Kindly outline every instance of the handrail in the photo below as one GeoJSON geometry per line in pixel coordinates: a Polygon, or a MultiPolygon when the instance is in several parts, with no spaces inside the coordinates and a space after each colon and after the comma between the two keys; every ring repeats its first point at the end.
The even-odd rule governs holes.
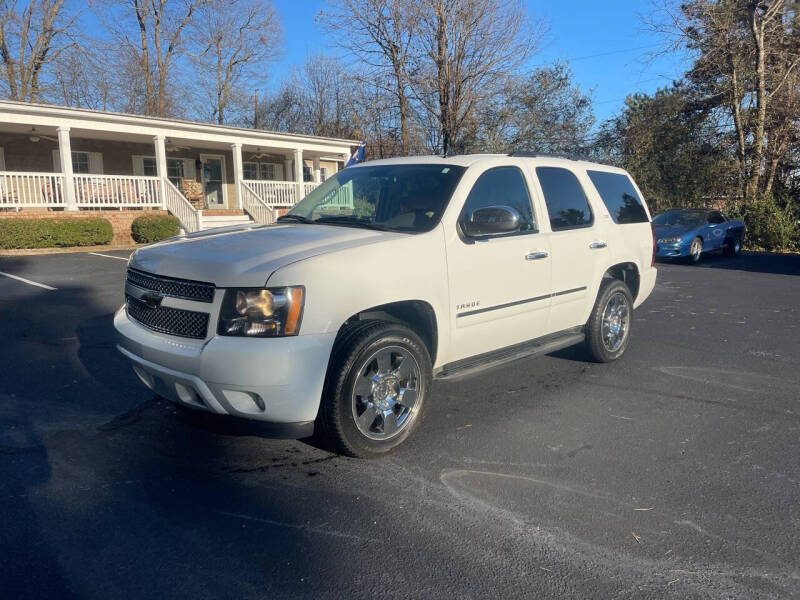
{"type": "Polygon", "coordinates": [[[158,177],[146,176],[83,174],[73,174],[76,204],[80,206],[93,207],[156,207],[161,204],[158,177]]]}
{"type": "Polygon", "coordinates": [[[267,224],[275,223],[278,216],[278,211],[264,202],[254,190],[245,182],[240,183],[242,207],[256,222],[267,224]]]}
{"type": "Polygon", "coordinates": [[[165,191],[164,206],[168,211],[178,218],[186,232],[189,233],[200,231],[202,227],[202,212],[197,210],[183,195],[172,182],[163,177],[163,182],[165,191]]]}
{"type": "Polygon", "coordinates": [[[60,173],[34,172],[0,171],[0,208],[45,207],[57,207],[64,206],[63,182],[65,177],[60,173]]]}
{"type": "Polygon", "coordinates": [[[261,180],[245,180],[244,182],[258,197],[262,202],[271,207],[292,207],[297,201],[297,182],[289,181],[261,180]]]}

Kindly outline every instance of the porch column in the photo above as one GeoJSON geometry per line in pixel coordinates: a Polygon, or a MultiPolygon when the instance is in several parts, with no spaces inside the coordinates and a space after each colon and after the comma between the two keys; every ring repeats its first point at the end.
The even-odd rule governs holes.
{"type": "Polygon", "coordinates": [[[231,147],[233,158],[233,170],[236,204],[236,208],[242,209],[242,196],[241,185],[243,178],[242,143],[231,143],[231,147]]]}
{"type": "Polygon", "coordinates": [[[163,208],[166,204],[167,176],[166,150],[165,148],[165,136],[160,134],[153,136],[157,171],[159,178],[160,202],[163,208]]]}
{"type": "Polygon", "coordinates": [[[78,207],[76,202],[71,153],[71,143],[69,133],[70,127],[58,127],[57,131],[58,135],[60,165],[63,178],[63,190],[65,205],[65,209],[69,211],[77,211],[78,207]]]}
{"type": "Polygon", "coordinates": [[[321,172],[320,161],[319,157],[313,157],[313,175],[315,184],[319,185],[321,181],[321,172]]]}
{"type": "Polygon", "coordinates": [[[296,149],[294,152],[294,179],[297,183],[297,192],[296,201],[298,202],[302,199],[304,195],[303,168],[303,154],[302,149],[296,149]]]}

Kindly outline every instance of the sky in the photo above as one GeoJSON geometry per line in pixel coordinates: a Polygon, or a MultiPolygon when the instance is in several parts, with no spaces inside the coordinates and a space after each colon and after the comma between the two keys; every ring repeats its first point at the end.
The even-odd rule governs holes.
{"type": "MultiPolygon", "coordinates": [[[[531,68],[552,63],[556,60],[566,60],[572,69],[575,81],[584,91],[593,90],[594,112],[598,123],[612,117],[619,112],[627,95],[636,92],[651,93],[680,76],[686,69],[685,57],[673,54],[653,59],[652,55],[660,49],[663,41],[658,35],[646,30],[641,17],[652,9],[649,0],[581,0],[545,2],[538,0],[528,0],[528,14],[546,20],[548,32],[538,52],[530,61],[531,68]]],[[[272,85],[276,84],[295,67],[302,64],[308,55],[319,52],[337,54],[335,40],[329,38],[315,21],[315,17],[325,6],[323,0],[272,0],[283,22],[286,51],[275,69],[272,85]]]]}

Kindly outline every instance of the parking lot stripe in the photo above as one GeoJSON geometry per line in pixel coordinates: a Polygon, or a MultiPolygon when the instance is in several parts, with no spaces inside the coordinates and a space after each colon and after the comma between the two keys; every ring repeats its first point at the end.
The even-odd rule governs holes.
{"type": "Polygon", "coordinates": [[[119,257],[105,254],[92,252],[88,252],[88,254],[92,254],[91,255],[103,257],[127,261],[129,257],[119,257]]]}
{"type": "Polygon", "coordinates": [[[56,290],[57,288],[44,284],[32,281],[15,275],[0,271],[0,275],[13,279],[35,286],[43,288],[49,290],[56,290]]]}

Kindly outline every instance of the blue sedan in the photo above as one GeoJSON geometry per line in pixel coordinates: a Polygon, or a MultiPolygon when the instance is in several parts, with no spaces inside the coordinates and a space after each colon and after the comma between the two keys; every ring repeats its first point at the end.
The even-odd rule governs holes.
{"type": "Polygon", "coordinates": [[[673,209],[657,215],[653,220],[657,244],[657,257],[666,259],[685,258],[695,263],[700,261],[703,253],[721,249],[728,256],[737,256],[741,250],[745,226],[742,220],[729,220],[720,211],[705,209],[673,209]]]}

